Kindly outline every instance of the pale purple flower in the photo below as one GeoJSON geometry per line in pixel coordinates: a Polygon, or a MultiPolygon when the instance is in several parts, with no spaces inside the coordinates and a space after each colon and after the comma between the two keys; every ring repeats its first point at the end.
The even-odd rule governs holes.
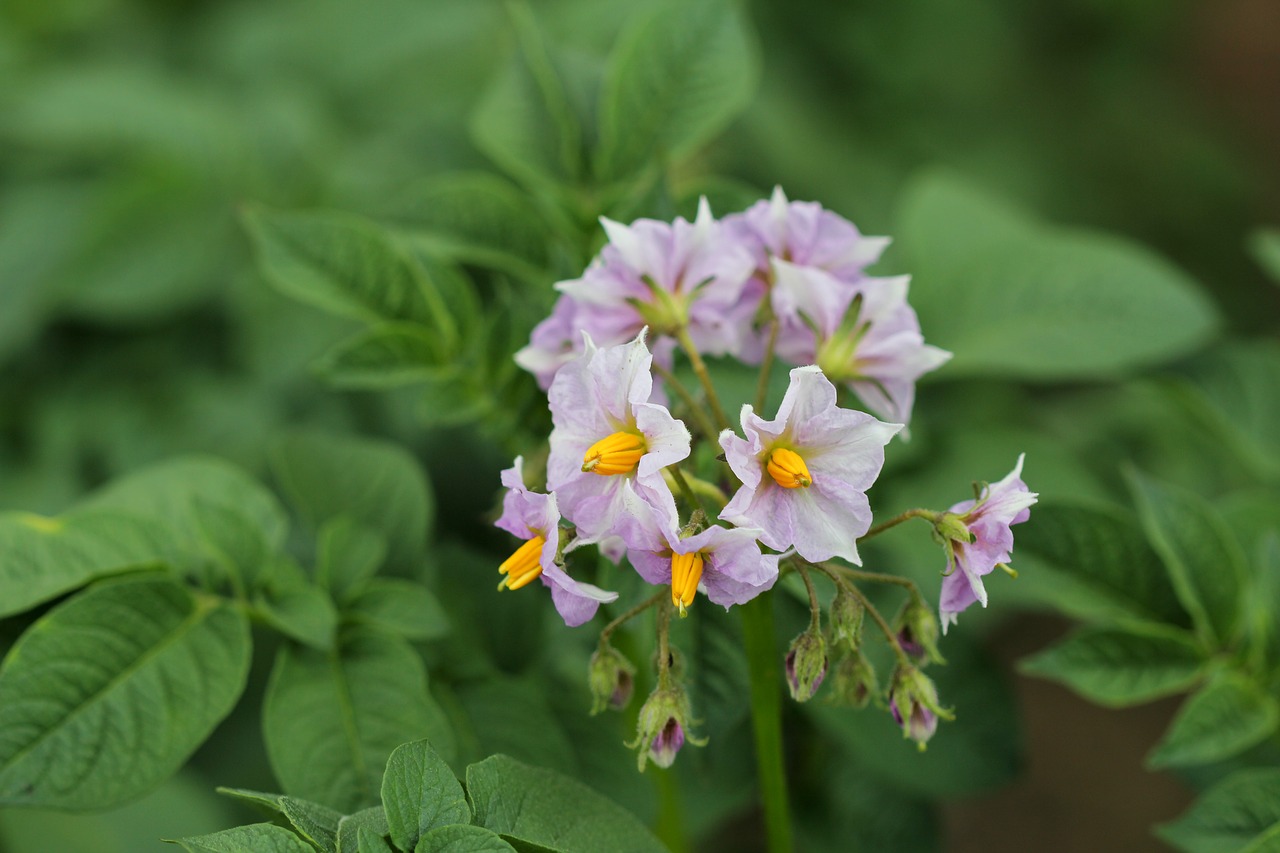
{"type": "Polygon", "coordinates": [[[534,375],[539,387],[545,391],[549,388],[553,378],[562,366],[575,358],[582,350],[582,334],[575,322],[577,307],[573,299],[562,295],[556,302],[550,315],[533,329],[529,344],[517,352],[514,357],[517,364],[534,375]]]}
{"type": "Polygon", "coordinates": [[[628,545],[634,526],[645,523],[655,509],[659,517],[674,525],[676,517],[675,500],[661,473],[662,469],[689,456],[691,436],[685,425],[660,404],[651,403],[651,358],[642,329],[628,345],[599,348],[584,334],[584,353],[558,371],[548,394],[553,421],[548,464],[548,489],[556,493],[563,515],[574,523],[583,544],[621,537],[628,545]]]}
{"type": "Polygon", "coordinates": [[[502,485],[508,490],[503,500],[503,512],[496,526],[527,542],[504,564],[504,586],[510,583],[514,589],[530,581],[534,573],[551,591],[554,605],[568,626],[575,627],[592,619],[600,604],[615,601],[619,594],[602,590],[593,585],[573,580],[557,561],[560,516],[555,495],[530,492],[523,481],[522,457],[517,457],[512,467],[501,473],[502,485]]]}
{"type": "Polygon", "coordinates": [[[790,374],[790,384],[773,422],[763,420],[749,404],[743,407],[741,419],[745,440],[726,429],[719,438],[729,464],[743,484],[721,513],[720,519],[739,526],[760,528],[762,542],[777,551],[793,546],[804,559],[814,562],[838,556],[860,565],[855,541],[870,528],[871,513],[865,492],[877,478],[884,461],[884,447],[902,425],[883,423],[864,413],[836,407],[836,389],[817,366],[794,368],[790,374]]]}
{"type": "Polygon", "coordinates": [[[673,602],[683,611],[692,601],[695,591],[700,587],[711,601],[728,609],[732,605],[744,603],[772,587],[778,576],[779,555],[762,554],[758,539],[761,531],[753,528],[712,526],[698,533],[681,538],[673,526],[654,523],[643,528],[645,532],[633,545],[627,555],[634,568],[647,582],[658,585],[671,585],[673,602]]]}
{"type": "Polygon", "coordinates": [[[783,305],[802,322],[788,322],[781,327],[777,345],[778,356],[792,363],[816,363],[832,382],[848,386],[872,413],[895,422],[909,423],[914,403],[916,383],[922,375],[949,361],[951,353],[924,342],[916,313],[907,300],[909,277],[866,278],[851,286],[820,270],[776,261],[775,303],[783,305]]]}
{"type": "Polygon", "coordinates": [[[694,223],[678,217],[672,224],[643,218],[627,226],[604,218],[600,220],[610,240],[580,278],[556,284],[557,288],[576,302],[575,324],[603,345],[621,343],[634,337],[646,325],[657,335],[671,335],[684,326],[700,352],[718,355],[737,351],[743,331],[730,319],[754,266],[749,252],[724,232],[703,198],[694,223]]]}
{"type": "Polygon", "coordinates": [[[978,601],[986,608],[988,599],[982,577],[992,572],[997,566],[1008,562],[1013,545],[1012,525],[1024,522],[1029,518],[1029,508],[1038,501],[1038,493],[1031,493],[1021,478],[1025,454],[1020,454],[1014,469],[1000,481],[986,486],[978,499],[964,501],[952,506],[944,516],[942,529],[946,530],[947,522],[963,525],[972,541],[954,536],[948,536],[951,559],[941,586],[939,613],[944,634],[949,624],[957,622],[957,614],[978,601]]]}

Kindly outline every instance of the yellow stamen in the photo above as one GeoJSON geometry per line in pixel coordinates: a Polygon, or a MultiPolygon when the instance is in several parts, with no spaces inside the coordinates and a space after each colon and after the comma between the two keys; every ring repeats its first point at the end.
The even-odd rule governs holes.
{"type": "Polygon", "coordinates": [[[615,432],[592,445],[584,455],[583,472],[592,472],[603,476],[627,474],[635,470],[647,447],[643,436],[626,432],[615,432]]]}
{"type": "Polygon", "coordinates": [[[546,540],[541,536],[536,536],[525,542],[506,560],[499,567],[500,574],[506,575],[498,585],[498,589],[518,589],[538,578],[542,572],[540,561],[541,552],[546,540]]]}
{"type": "Polygon", "coordinates": [[[766,466],[766,470],[779,485],[785,488],[809,487],[812,483],[811,475],[802,457],[794,451],[784,448],[777,448],[771,453],[766,466]]]}
{"type": "Polygon", "coordinates": [[[671,560],[671,585],[672,603],[677,606],[682,617],[686,615],[686,608],[692,603],[703,572],[704,560],[700,553],[673,554],[671,560]]]}

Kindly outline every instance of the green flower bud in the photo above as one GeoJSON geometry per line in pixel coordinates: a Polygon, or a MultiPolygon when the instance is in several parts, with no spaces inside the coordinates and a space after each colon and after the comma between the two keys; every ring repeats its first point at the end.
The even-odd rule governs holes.
{"type": "Polygon", "coordinates": [[[606,709],[621,710],[629,703],[634,689],[635,667],[611,645],[603,644],[593,654],[589,663],[589,676],[588,681],[593,697],[592,716],[606,709]]]}
{"type": "Polygon", "coordinates": [[[837,664],[832,683],[832,701],[856,708],[863,708],[880,692],[875,670],[860,650],[844,656],[837,664]]]}
{"type": "Polygon", "coordinates": [[[840,584],[828,612],[829,623],[833,646],[845,642],[850,650],[856,650],[859,646],[865,611],[861,602],[844,584],[840,584]]]}
{"type": "Polygon", "coordinates": [[[936,615],[919,599],[912,599],[905,605],[895,621],[897,629],[899,643],[908,654],[918,662],[928,661],[941,664],[945,662],[937,647],[940,631],[936,615]]]}
{"type": "Polygon", "coordinates": [[[828,664],[825,642],[820,631],[812,627],[795,638],[785,659],[786,675],[792,698],[798,702],[808,701],[816,692],[824,679],[828,664]]]}
{"type": "Polygon", "coordinates": [[[659,767],[666,768],[671,766],[677,754],[686,741],[696,746],[706,745],[707,739],[694,737],[689,731],[691,720],[688,700],[682,687],[669,685],[656,688],[649,696],[639,713],[636,738],[627,744],[628,748],[638,749],[638,767],[642,772],[650,759],[659,767]]]}
{"type": "Polygon", "coordinates": [[[895,720],[903,729],[904,737],[914,740],[922,752],[936,730],[939,717],[949,720],[955,719],[952,711],[939,705],[936,688],[931,680],[916,667],[900,665],[895,671],[889,697],[890,710],[895,720]]]}

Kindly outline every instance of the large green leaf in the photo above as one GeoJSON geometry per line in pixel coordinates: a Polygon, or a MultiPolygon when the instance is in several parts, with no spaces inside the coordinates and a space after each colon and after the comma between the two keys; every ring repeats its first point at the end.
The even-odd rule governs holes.
{"type": "Polygon", "coordinates": [[[1141,245],[1112,235],[1046,226],[946,174],[930,173],[917,180],[908,190],[900,212],[898,234],[913,275],[911,299],[929,341],[955,353],[943,378],[980,375],[1046,380],[1114,377],[1144,366],[1165,362],[1199,348],[1214,334],[1219,322],[1215,307],[1188,275],[1141,245]]]}
{"type": "Polygon", "coordinates": [[[435,752],[428,741],[416,741],[396,748],[389,757],[382,783],[381,796],[392,839],[400,849],[409,850],[416,846],[419,838],[436,828],[457,824],[470,824],[471,810],[461,785],[450,768],[435,752]]]}
{"type": "Polygon", "coordinates": [[[96,578],[159,562],[172,551],[173,545],[166,529],[148,520],[125,512],[98,509],[78,511],[55,517],[47,517],[21,512],[0,513],[0,616],[21,612],[76,588],[96,578]]]}
{"type": "Polygon", "coordinates": [[[419,324],[387,322],[374,325],[332,348],[315,365],[315,370],[332,385],[342,388],[380,390],[436,380],[453,372],[449,362],[442,362],[438,342],[429,329],[419,324]]]}
{"type": "Polygon", "coordinates": [[[1189,698],[1181,708],[1161,741],[1149,755],[1147,761],[1152,768],[1205,764],[1229,758],[1258,743],[1274,732],[1280,723],[1280,703],[1261,689],[1255,682],[1240,674],[1227,673],[1220,676],[1189,698]]]}
{"type": "Polygon", "coordinates": [[[1016,532],[1016,547],[1020,557],[1031,555],[1050,568],[1077,581],[1085,595],[1077,596],[1077,615],[1099,618],[1140,618],[1175,622],[1185,618],[1158,556],[1145,539],[1134,514],[1125,508],[1046,500],[1036,506],[1034,523],[1019,526],[1016,532]]]}
{"type": "Polygon", "coordinates": [[[449,621],[442,606],[434,595],[419,582],[390,578],[378,578],[372,580],[358,593],[352,597],[344,614],[345,619],[359,623],[369,624],[412,640],[420,641],[440,638],[449,632],[449,621]]]}
{"type": "Polygon", "coordinates": [[[577,781],[550,770],[528,766],[504,755],[497,755],[466,768],[466,787],[475,811],[475,823],[509,839],[534,844],[551,851],[566,853],[595,853],[605,850],[621,853],[657,852],[666,849],[634,816],[577,781]]]}
{"type": "Polygon", "coordinates": [[[338,832],[338,853],[367,853],[371,850],[378,850],[376,842],[387,838],[389,834],[389,827],[384,809],[379,805],[364,809],[342,818],[339,823],[338,832]]]}
{"type": "Polygon", "coordinates": [[[1280,479],[1280,396],[1273,390],[1280,386],[1280,343],[1273,340],[1261,339],[1230,342],[1207,353],[1192,364],[1189,371],[1189,391],[1196,404],[1191,409],[1220,434],[1258,478],[1280,479]]]}
{"type": "Polygon", "coordinates": [[[1122,707],[1144,702],[1187,689],[1202,677],[1206,660],[1203,652],[1190,633],[1161,625],[1132,623],[1122,628],[1098,627],[1081,629],[1065,640],[1022,662],[1021,671],[1062,682],[1091,701],[1110,707],[1122,707]]]}
{"type": "Polygon", "coordinates": [[[191,853],[245,853],[249,851],[256,853],[314,853],[314,848],[301,838],[288,830],[272,824],[262,823],[244,826],[202,836],[179,839],[175,842],[191,853]]]}
{"type": "Polygon", "coordinates": [[[582,133],[579,121],[571,105],[562,72],[550,56],[529,7],[523,3],[510,3],[507,7],[518,47],[516,53],[485,93],[471,118],[470,129],[476,145],[498,165],[521,180],[542,184],[571,184],[577,181],[583,166],[582,133]]]}
{"type": "Polygon", "coordinates": [[[299,431],[279,440],[272,448],[272,468],[284,491],[305,520],[317,530],[332,519],[347,516],[386,538],[389,565],[404,574],[418,572],[434,512],[434,498],[421,467],[411,454],[398,445],[366,439],[299,431]]]}
{"type": "Polygon", "coordinates": [[[361,632],[344,638],[337,650],[325,653],[292,645],[281,649],[272,674],[263,710],[263,731],[272,767],[285,792],[347,812],[378,803],[384,766],[393,749],[402,743],[428,736],[447,755],[453,742],[440,711],[427,692],[426,675],[421,659],[405,642],[370,632],[361,632]]]}
{"type": "Polygon", "coordinates": [[[1258,837],[1280,826],[1280,769],[1255,769],[1237,772],[1217,784],[1202,795],[1186,813],[1176,820],[1159,826],[1156,831],[1162,839],[1186,853],[1237,853],[1258,837]]]}
{"type": "Polygon", "coordinates": [[[419,324],[429,329],[435,337],[438,357],[445,358],[454,350],[458,335],[457,324],[445,301],[426,271],[391,233],[369,221],[350,215],[324,212],[286,213],[253,206],[246,211],[244,219],[257,249],[260,267],[269,281],[287,295],[330,312],[368,322],[401,321],[419,324]]]}
{"type": "Polygon", "coordinates": [[[0,802],[10,805],[51,806],[70,809],[100,808],[122,802],[148,790],[178,769],[233,707],[244,686],[251,658],[248,622],[240,610],[211,597],[195,595],[176,582],[158,575],[102,581],[46,614],[28,630],[9,653],[0,669],[0,802]]]}
{"type": "Polygon", "coordinates": [[[680,160],[719,133],[750,101],[759,73],[754,43],[736,3],[725,0],[705,0],[695,3],[670,0],[646,11],[620,37],[606,72],[599,110],[600,144],[596,171],[604,178],[624,178],[656,160],[680,160]]]}
{"type": "Polygon", "coordinates": [[[424,835],[414,849],[414,853],[516,853],[515,849],[497,834],[483,827],[464,825],[454,825],[436,828],[424,835]]]}
{"type": "Polygon", "coordinates": [[[1150,541],[1163,560],[1173,588],[1183,606],[1192,616],[1198,632],[1206,641],[1227,644],[1234,640],[1240,626],[1245,582],[1244,560],[1239,544],[1219,514],[1206,500],[1187,490],[1157,482],[1137,472],[1130,472],[1129,478],[1143,527],[1150,541]]]}

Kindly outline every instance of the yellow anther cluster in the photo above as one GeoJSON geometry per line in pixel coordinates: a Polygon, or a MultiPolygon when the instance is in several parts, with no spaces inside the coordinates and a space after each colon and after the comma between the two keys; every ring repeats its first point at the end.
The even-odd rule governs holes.
{"type": "Polygon", "coordinates": [[[525,542],[506,560],[499,567],[499,573],[505,576],[500,583],[498,589],[518,589],[530,583],[541,575],[542,569],[540,562],[541,553],[546,541],[543,536],[536,536],[525,542]]]}
{"type": "Polygon", "coordinates": [[[673,554],[671,560],[671,585],[672,603],[678,607],[681,615],[684,616],[687,608],[693,601],[703,572],[704,560],[700,553],[673,554]]]}
{"type": "Polygon", "coordinates": [[[647,447],[643,436],[627,432],[615,432],[592,445],[585,453],[582,471],[594,473],[605,476],[627,474],[635,470],[647,447]]]}
{"type": "Polygon", "coordinates": [[[773,479],[782,487],[789,488],[809,487],[812,483],[811,475],[802,457],[794,451],[784,448],[777,448],[771,453],[765,468],[773,479]]]}

